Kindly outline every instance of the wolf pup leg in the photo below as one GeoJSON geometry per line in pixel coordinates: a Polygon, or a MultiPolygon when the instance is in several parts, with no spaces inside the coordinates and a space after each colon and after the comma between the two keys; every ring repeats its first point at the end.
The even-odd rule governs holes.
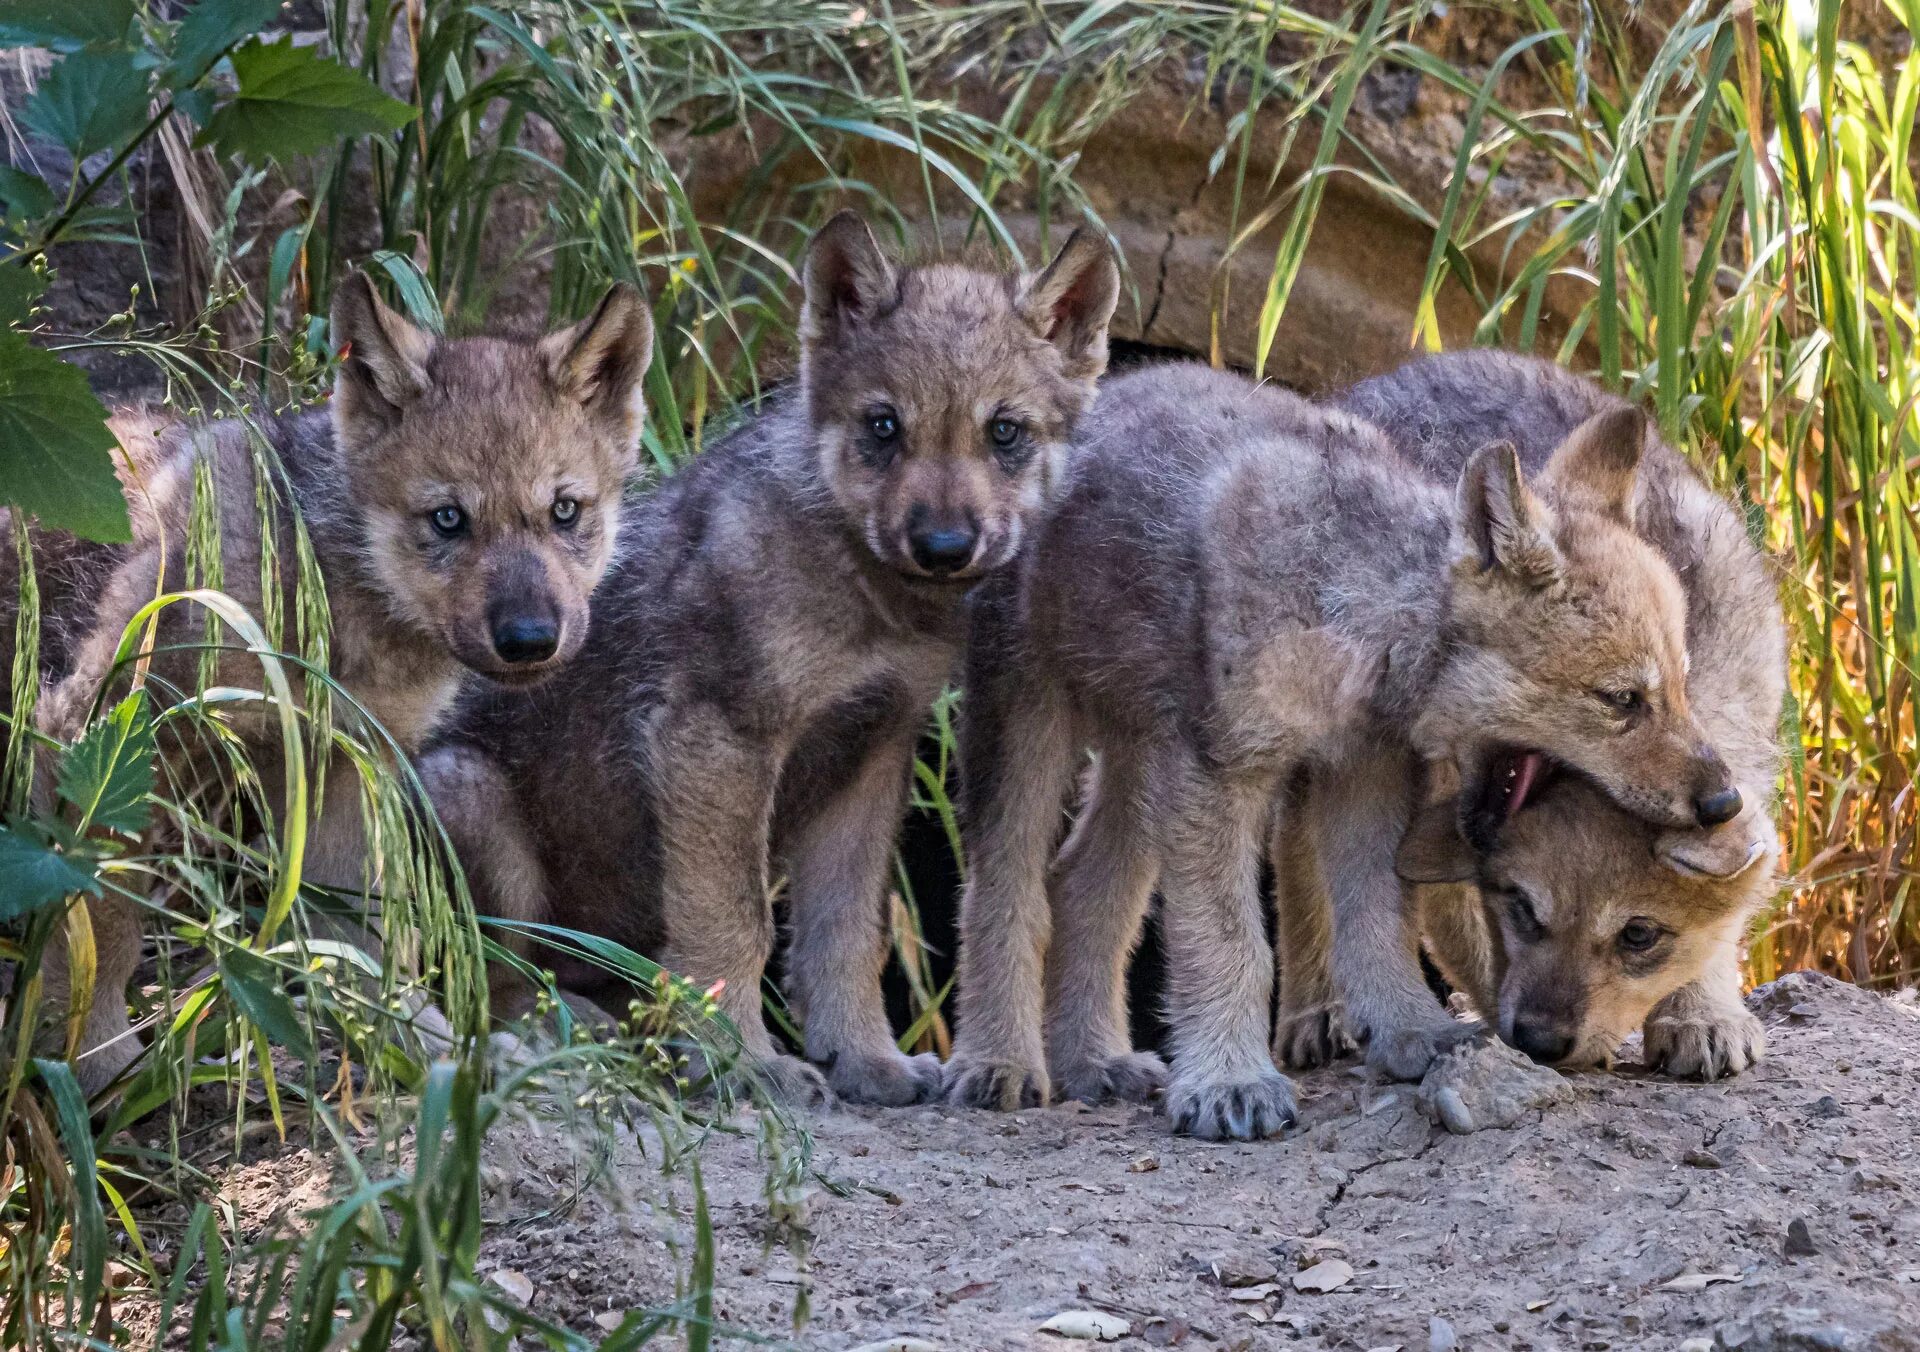
{"type": "Polygon", "coordinates": [[[1297,1118],[1291,1083],[1274,1066],[1267,1046],[1273,963],[1263,921],[1258,867],[1262,834],[1272,800],[1272,784],[1264,777],[1224,778],[1171,753],[1177,763],[1155,784],[1166,823],[1163,924],[1169,958],[1168,999],[1174,1054],[1166,1106],[1175,1130],[1211,1139],[1255,1139],[1276,1135],[1297,1118]]]}
{"type": "Polygon", "coordinates": [[[1127,1012],[1126,972],[1161,869],[1143,808],[1147,784],[1144,761],[1135,748],[1115,745],[1101,751],[1087,774],[1083,808],[1055,865],[1049,891],[1053,943],[1046,969],[1046,1046],[1049,1070],[1058,1096],[1092,1104],[1117,1099],[1142,1103],[1166,1083],[1166,1067],[1157,1054],[1133,1050],[1127,1012]]]}
{"type": "Polygon", "coordinates": [[[782,849],[789,871],[792,934],[787,975],[789,995],[804,1024],[806,1058],[822,1066],[834,1091],[854,1101],[900,1107],[937,1097],[942,1075],[939,1059],[931,1053],[909,1057],[897,1048],[887,1021],[880,981],[888,957],[887,880],[897,825],[903,816],[918,728],[917,718],[871,747],[851,781],[808,817],[782,849]]]}
{"type": "Polygon", "coordinates": [[[1725,953],[1711,961],[1699,977],[1657,1004],[1644,1022],[1643,1052],[1648,1066],[1679,1078],[1713,1080],[1737,1074],[1757,1063],[1765,1052],[1765,1031],[1759,1020],[1747,1009],[1740,995],[1741,981],[1737,951],[1729,944],[1725,953]]]}
{"type": "Polygon", "coordinates": [[[1313,841],[1311,776],[1303,769],[1277,794],[1270,820],[1268,858],[1274,875],[1277,960],[1280,990],[1272,1050],[1275,1061],[1288,1068],[1307,1069],[1325,1065],[1351,1050],[1333,977],[1334,922],[1331,901],[1313,841]]]}

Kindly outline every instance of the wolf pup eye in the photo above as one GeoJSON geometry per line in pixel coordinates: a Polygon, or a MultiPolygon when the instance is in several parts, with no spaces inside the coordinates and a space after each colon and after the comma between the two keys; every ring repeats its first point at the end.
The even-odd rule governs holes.
{"type": "Polygon", "coordinates": [[[1609,707],[1611,711],[1622,716],[1631,716],[1641,711],[1645,705],[1645,697],[1641,691],[1634,689],[1613,690],[1601,689],[1593,692],[1596,697],[1609,707]]]}
{"type": "Polygon", "coordinates": [[[864,459],[875,468],[883,468],[891,462],[896,453],[901,430],[898,414],[891,406],[881,405],[868,411],[865,418],[865,427],[868,443],[864,450],[864,459]]]}
{"type": "Polygon", "coordinates": [[[1648,951],[1658,943],[1662,936],[1660,928],[1648,921],[1634,917],[1623,927],[1618,936],[1619,946],[1625,950],[1638,953],[1648,951]]]}
{"type": "Polygon", "coordinates": [[[430,516],[431,523],[438,534],[446,538],[456,537],[464,533],[467,525],[467,517],[463,510],[456,506],[447,505],[435,509],[430,516]]]}
{"type": "Polygon", "coordinates": [[[995,451],[1005,452],[1015,449],[1023,438],[1026,430],[1023,424],[1013,418],[1001,417],[993,420],[989,425],[988,432],[995,451]]]}
{"type": "Polygon", "coordinates": [[[577,521],[579,509],[578,501],[569,497],[560,497],[555,500],[551,509],[553,519],[557,526],[563,529],[572,527],[577,521]]]}
{"type": "Polygon", "coordinates": [[[1507,899],[1507,910],[1509,918],[1517,935],[1530,942],[1536,941],[1543,936],[1545,931],[1529,898],[1524,893],[1512,892],[1507,899]]]}

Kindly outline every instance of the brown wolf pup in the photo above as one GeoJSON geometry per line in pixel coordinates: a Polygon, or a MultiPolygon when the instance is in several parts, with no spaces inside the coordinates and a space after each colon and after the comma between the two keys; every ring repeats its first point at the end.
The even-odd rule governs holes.
{"type": "MultiPolygon", "coordinates": [[[[1067,443],[1106,363],[1106,327],[1119,295],[1116,263],[1097,235],[1077,231],[1043,273],[1025,277],[948,263],[897,267],[857,216],[844,212],[821,229],[806,253],[798,387],[627,509],[625,530],[636,546],[604,585],[603,621],[569,670],[526,698],[483,698],[421,769],[484,911],[599,933],[651,954],[696,983],[724,983],[719,1001],[777,1092],[806,1097],[825,1087],[812,1064],[777,1052],[761,1015],[761,982],[774,940],[769,864],[787,877],[792,923],[788,994],[805,1022],[805,1056],[825,1069],[825,1084],[849,1099],[902,1105],[924,1099],[938,1087],[938,1062],[897,1050],[880,1000],[887,865],[904,806],[914,742],[960,651],[966,593],[1014,557],[1063,482],[1067,443]]],[[[548,952],[563,985],[591,997],[602,974],[548,952]]]]}
{"type": "MultiPolygon", "coordinates": [[[[1418,753],[1475,761],[1511,729],[1589,772],[1636,811],[1681,826],[1730,812],[1728,771],[1695,724],[1685,700],[1682,593],[1671,571],[1628,524],[1644,430],[1638,415],[1601,417],[1576,429],[1538,473],[1524,478],[1511,446],[1484,446],[1452,492],[1417,474],[1368,422],[1203,367],[1175,365],[1112,380],[1083,429],[1073,489],[1013,570],[983,589],[970,642],[963,746],[970,874],[963,900],[959,1032],[947,1087],[955,1102],[1010,1107],[1047,1099],[1050,1075],[1074,1097],[1140,1096],[1155,1084],[1157,1064],[1129,1049],[1122,1003],[1125,960],[1156,882],[1163,896],[1174,1058],[1167,1103],[1176,1128],[1212,1138],[1268,1136],[1292,1120],[1292,1091],[1267,1050],[1272,964],[1262,921],[1257,868],[1269,809],[1280,787],[1309,765],[1328,809],[1322,851],[1338,910],[1399,909],[1392,854],[1413,803],[1406,789],[1418,753]],[[1083,747],[1097,755],[1079,817],[1047,880],[1061,804],[1083,747]]],[[[1376,1059],[1404,1074],[1462,1032],[1420,991],[1430,1016],[1402,1019],[1391,989],[1365,1020],[1401,1036],[1376,1039],[1376,1059]]],[[[1393,931],[1373,941],[1412,954],[1413,937],[1393,931]]]]}
{"type": "MultiPolygon", "coordinates": [[[[1606,1064],[1632,1028],[1643,1025],[1648,1062],[1678,1076],[1712,1078],[1742,1070],[1761,1054],[1762,1028],[1739,1001],[1738,945],[1748,920],[1773,892],[1777,836],[1769,811],[1779,767],[1778,719],[1786,688],[1785,643],[1773,570],[1746,534],[1739,516],[1672,447],[1651,439],[1644,452],[1633,518],[1637,531],[1676,569],[1686,597],[1689,702],[1709,739],[1728,762],[1743,808],[1711,828],[1667,829],[1625,815],[1582,776],[1562,772],[1516,735],[1498,757],[1498,772],[1471,778],[1463,797],[1435,802],[1420,813],[1399,854],[1403,877],[1426,884],[1416,895],[1426,942],[1442,969],[1512,1044],[1543,1062],[1572,1066],[1606,1064]]],[[[1583,420],[1625,407],[1620,400],[1547,362],[1502,353],[1472,352],[1424,359],[1356,387],[1339,402],[1374,422],[1420,470],[1443,482],[1456,478],[1474,448],[1492,439],[1509,439],[1532,470],[1583,420]]],[[[1323,887],[1311,876],[1311,833],[1285,829],[1292,847],[1276,857],[1283,932],[1282,1014],[1275,1050],[1291,1064],[1311,1063],[1330,1054],[1331,963],[1348,983],[1380,980],[1379,967],[1340,961],[1345,934],[1327,951],[1323,887]]]]}
{"type": "MultiPolygon", "coordinates": [[[[364,275],[346,278],[332,306],[331,326],[343,358],[330,404],[261,427],[285,471],[287,488],[307,527],[328,594],[332,677],[408,751],[418,747],[470,671],[514,687],[531,685],[565,663],[586,640],[590,595],[613,556],[622,484],[638,463],[642,378],[651,355],[652,324],[639,292],[617,284],[586,320],[534,342],[483,338],[437,340],[382,304],[364,275]]],[[[124,471],[140,534],[92,595],[68,586],[52,600],[80,604],[97,618],[78,639],[70,616],[54,627],[56,676],[42,706],[42,726],[65,736],[77,731],[108,672],[125,623],[156,592],[187,585],[186,532],[196,458],[209,462],[218,503],[224,588],[252,613],[260,613],[260,527],[249,429],[239,422],[158,428],[150,418],[125,414],[116,421],[132,462],[124,471]]],[[[138,919],[124,903],[93,903],[99,987],[83,1040],[82,1083],[97,1088],[136,1055],[121,993],[140,956],[138,919]]],[[[357,888],[363,873],[359,807],[339,788],[311,831],[305,873],[312,880],[357,888]]],[[[204,629],[200,608],[180,604],[163,611],[152,671],[165,688],[195,688],[204,629]]],[[[243,718],[236,724],[268,786],[280,779],[278,734],[243,718]]],[[[215,680],[242,686],[258,683],[257,660],[237,651],[221,656],[215,680]]],[[[46,967],[53,1004],[64,1004],[65,961],[55,953],[46,967]]],[[[281,503],[272,526],[288,548],[292,520],[281,503]]]]}

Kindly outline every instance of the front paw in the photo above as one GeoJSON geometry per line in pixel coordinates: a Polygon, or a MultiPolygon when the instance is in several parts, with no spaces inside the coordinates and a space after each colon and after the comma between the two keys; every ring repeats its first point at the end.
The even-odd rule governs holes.
{"type": "Polygon", "coordinates": [[[1059,1097],[1094,1105],[1113,1101],[1143,1103],[1166,1085],[1167,1069],[1161,1058],[1150,1052],[1133,1052],[1116,1056],[1089,1060],[1063,1072],[1059,1079],[1059,1097]]]}
{"type": "Polygon", "coordinates": [[[1743,1007],[1698,1011],[1686,1018],[1651,1016],[1643,1028],[1644,1058],[1649,1068],[1677,1078],[1709,1081],[1737,1074],[1755,1064],[1764,1053],[1765,1035],[1761,1022],[1743,1007]]]}
{"type": "Polygon", "coordinates": [[[1281,1010],[1273,1038],[1272,1052],[1277,1062],[1291,1069],[1304,1070],[1327,1065],[1353,1051],[1354,1045],[1346,1030],[1338,1006],[1319,1006],[1299,1012],[1281,1010]]]}
{"type": "Polygon", "coordinates": [[[1448,1018],[1442,1018],[1410,1028],[1385,1028],[1374,1031],[1367,1041],[1367,1064],[1392,1079],[1403,1081],[1419,1081],[1438,1057],[1451,1048],[1472,1039],[1481,1031],[1479,1026],[1448,1018]]]}
{"type": "Polygon", "coordinates": [[[943,1083],[942,1065],[937,1056],[930,1054],[908,1056],[895,1051],[869,1055],[840,1054],[831,1060],[827,1076],[829,1084],[841,1098],[851,1103],[898,1107],[927,1103],[940,1097],[943,1083]]]}
{"type": "Polygon", "coordinates": [[[830,1106],[835,1102],[835,1095],[819,1068],[796,1056],[778,1053],[771,1056],[742,1062],[743,1070],[776,1102],[792,1108],[812,1108],[830,1106]]]}
{"type": "Polygon", "coordinates": [[[1182,1083],[1176,1078],[1167,1093],[1167,1111],[1176,1132],[1210,1140],[1253,1140],[1276,1136],[1298,1119],[1291,1082],[1275,1070],[1245,1083],[1182,1083]]]}
{"type": "Polygon", "coordinates": [[[1042,1067],[957,1055],[945,1068],[942,1094],[946,1102],[959,1106],[1010,1111],[1044,1106],[1050,1101],[1051,1087],[1047,1073],[1042,1067]]]}

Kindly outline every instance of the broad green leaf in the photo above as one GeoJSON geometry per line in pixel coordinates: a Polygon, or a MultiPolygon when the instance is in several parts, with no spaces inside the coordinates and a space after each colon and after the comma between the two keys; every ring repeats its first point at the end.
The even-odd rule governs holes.
{"type": "Polygon", "coordinates": [[[46,289],[47,279],[44,273],[27,266],[24,260],[12,260],[0,266],[0,328],[24,324],[28,318],[33,304],[46,289]]]}
{"type": "Polygon", "coordinates": [[[145,696],[137,692],[121,702],[109,715],[90,726],[62,760],[58,786],[60,797],[80,810],[83,823],[131,834],[143,830],[149,815],[149,797],[155,785],[154,735],[145,696]]]}
{"type": "Polygon", "coordinates": [[[196,141],[248,161],[279,160],[323,150],[343,137],[390,132],[408,123],[416,113],[410,106],[387,96],[361,74],[284,39],[269,44],[254,38],[233,51],[230,58],[240,87],[234,97],[216,111],[196,141]]]}
{"type": "Polygon", "coordinates": [[[133,0],[0,0],[0,46],[31,46],[66,52],[94,43],[119,42],[127,38],[134,16],[133,0]]]}
{"type": "Polygon", "coordinates": [[[72,858],[53,851],[9,828],[0,827],[0,921],[11,920],[78,892],[100,893],[99,886],[92,873],[77,866],[72,858]]]}
{"type": "Polygon", "coordinates": [[[104,149],[119,147],[142,129],[148,119],[149,91],[148,72],[140,67],[132,50],[119,48],[76,52],[57,62],[25,107],[21,116],[27,126],[64,146],[77,160],[104,149]]]}
{"type": "Polygon", "coordinates": [[[36,347],[15,331],[0,331],[0,502],[16,505],[50,525],[99,541],[124,541],[131,538],[127,511],[110,455],[117,443],[106,426],[106,412],[79,369],[36,347]]]}
{"type": "Polygon", "coordinates": [[[290,998],[280,984],[283,974],[277,966],[251,950],[234,948],[220,953],[219,964],[227,991],[242,1014],[273,1042],[307,1059],[313,1055],[313,1047],[307,1030],[290,998]]]}
{"type": "Polygon", "coordinates": [[[0,165],[0,206],[4,206],[6,216],[32,219],[52,213],[55,205],[54,195],[46,183],[37,176],[9,166],[0,165]]]}
{"type": "Polygon", "coordinates": [[[177,29],[173,55],[164,77],[169,87],[179,88],[199,80],[221,55],[234,43],[261,30],[277,16],[281,7],[281,0],[198,0],[183,18],[177,29]]]}

